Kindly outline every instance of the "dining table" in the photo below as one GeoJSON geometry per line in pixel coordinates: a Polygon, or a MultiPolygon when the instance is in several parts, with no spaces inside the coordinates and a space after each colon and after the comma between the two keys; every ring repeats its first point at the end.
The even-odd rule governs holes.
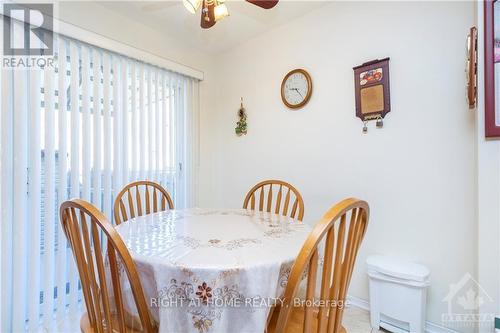
{"type": "MultiPolygon", "coordinates": [[[[293,264],[311,230],[309,224],[278,214],[242,209],[194,209],[169,210],[136,217],[117,225],[116,229],[124,241],[136,266],[150,311],[159,328],[159,332],[178,333],[238,332],[261,333],[265,331],[267,319],[271,309],[280,303],[293,264]]],[[[124,296],[124,305],[129,313],[136,314],[132,294],[124,273],[121,277],[124,296]]]]}

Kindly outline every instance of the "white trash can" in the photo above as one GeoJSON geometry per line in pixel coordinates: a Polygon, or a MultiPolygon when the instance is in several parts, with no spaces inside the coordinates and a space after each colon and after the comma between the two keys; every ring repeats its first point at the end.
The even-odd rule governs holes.
{"type": "Polygon", "coordinates": [[[408,262],[392,257],[379,255],[374,255],[367,258],[367,268],[369,279],[370,308],[371,326],[375,329],[383,328],[391,332],[400,333],[404,332],[423,333],[425,329],[426,296],[427,288],[430,283],[430,272],[428,268],[422,265],[408,262]]]}

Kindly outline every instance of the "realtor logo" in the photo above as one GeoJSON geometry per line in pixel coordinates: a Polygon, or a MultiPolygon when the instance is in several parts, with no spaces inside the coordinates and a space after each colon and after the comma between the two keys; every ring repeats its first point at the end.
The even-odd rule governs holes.
{"type": "Polygon", "coordinates": [[[476,325],[480,326],[491,325],[494,319],[494,314],[479,313],[479,309],[484,305],[493,302],[493,300],[482,286],[473,278],[471,274],[467,273],[456,283],[450,284],[448,293],[442,301],[447,303],[448,311],[442,314],[442,322],[449,327],[472,327],[476,325]]]}
{"type": "Polygon", "coordinates": [[[3,43],[3,56],[53,56],[53,4],[47,4],[33,3],[21,4],[3,3],[4,20],[3,43]]]}

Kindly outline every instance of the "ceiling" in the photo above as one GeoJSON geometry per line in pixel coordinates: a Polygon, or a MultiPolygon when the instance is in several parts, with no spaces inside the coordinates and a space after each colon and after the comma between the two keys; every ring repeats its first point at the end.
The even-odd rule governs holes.
{"type": "Polygon", "coordinates": [[[282,0],[273,9],[265,10],[249,3],[239,0],[227,0],[226,3],[229,10],[230,16],[219,22],[213,27],[207,30],[200,28],[200,10],[194,15],[188,12],[184,7],[181,0],[175,1],[109,1],[99,2],[99,4],[117,13],[170,36],[186,46],[214,55],[228,50],[245,41],[327,4],[325,1],[290,1],[282,0]]]}

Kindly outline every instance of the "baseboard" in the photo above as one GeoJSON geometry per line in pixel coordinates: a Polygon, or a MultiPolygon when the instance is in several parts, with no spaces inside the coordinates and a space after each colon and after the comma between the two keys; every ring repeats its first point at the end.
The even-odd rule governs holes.
{"type": "Polygon", "coordinates": [[[354,296],[348,295],[347,297],[347,301],[349,305],[358,308],[368,311],[370,310],[368,301],[354,296]]]}
{"type": "MultiPolygon", "coordinates": [[[[459,332],[427,321],[425,329],[425,333],[459,333],[459,332]]],[[[347,297],[348,304],[355,307],[368,311],[370,310],[369,303],[368,301],[360,298],[349,295],[347,297]]]]}
{"type": "Polygon", "coordinates": [[[429,333],[458,333],[460,332],[432,323],[427,321],[426,324],[426,332],[429,333]]]}

